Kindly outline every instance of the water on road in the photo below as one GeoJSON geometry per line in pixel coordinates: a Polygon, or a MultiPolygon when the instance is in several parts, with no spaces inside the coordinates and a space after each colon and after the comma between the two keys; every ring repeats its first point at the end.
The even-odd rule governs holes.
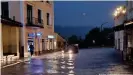
{"type": "Polygon", "coordinates": [[[2,75],[97,75],[108,74],[129,75],[133,75],[133,69],[129,66],[123,64],[121,59],[117,52],[112,48],[94,48],[92,49],[84,49],[80,50],[78,54],[71,54],[60,52],[53,53],[39,56],[35,58],[33,58],[30,62],[26,62],[18,64],[13,66],[7,67],[2,69],[2,75]]]}

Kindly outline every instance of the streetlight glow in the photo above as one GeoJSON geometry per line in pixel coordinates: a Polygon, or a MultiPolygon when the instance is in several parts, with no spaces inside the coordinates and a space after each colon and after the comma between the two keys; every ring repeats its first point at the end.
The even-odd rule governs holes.
{"type": "Polygon", "coordinates": [[[120,12],[123,8],[121,5],[119,8],[120,12]]]}
{"type": "Polygon", "coordinates": [[[126,12],[126,10],[123,10],[122,13],[125,14],[126,12]]]}
{"type": "Polygon", "coordinates": [[[118,13],[116,10],[113,15],[116,17],[118,13]]]}
{"type": "Polygon", "coordinates": [[[116,11],[119,11],[121,9],[117,8],[116,11]]]}
{"type": "Polygon", "coordinates": [[[124,6],[119,6],[121,7],[116,8],[113,14],[114,16],[115,17],[121,14],[125,14],[126,12],[126,8],[122,7],[124,6]]]}

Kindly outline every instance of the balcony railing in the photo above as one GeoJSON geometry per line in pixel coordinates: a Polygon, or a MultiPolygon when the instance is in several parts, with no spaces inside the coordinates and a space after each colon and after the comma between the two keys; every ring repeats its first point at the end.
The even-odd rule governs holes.
{"type": "Polygon", "coordinates": [[[32,17],[33,18],[27,17],[27,26],[34,26],[39,27],[43,27],[43,20],[38,18],[32,17]]]}

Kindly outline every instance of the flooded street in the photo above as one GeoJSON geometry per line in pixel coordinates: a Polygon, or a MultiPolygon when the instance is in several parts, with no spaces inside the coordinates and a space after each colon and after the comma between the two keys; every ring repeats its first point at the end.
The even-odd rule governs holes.
{"type": "Polygon", "coordinates": [[[94,48],[92,49],[84,49],[80,50],[78,54],[69,54],[61,52],[58,52],[44,55],[33,58],[30,62],[26,62],[18,64],[13,66],[7,67],[2,69],[2,75],[91,75],[108,74],[118,74],[133,75],[133,69],[130,67],[126,65],[122,64],[122,59],[121,61],[120,57],[116,51],[112,48],[94,48]]]}

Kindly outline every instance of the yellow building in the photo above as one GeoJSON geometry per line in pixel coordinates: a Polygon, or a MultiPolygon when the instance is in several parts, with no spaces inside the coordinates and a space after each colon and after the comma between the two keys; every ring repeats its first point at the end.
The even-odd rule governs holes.
{"type": "Polygon", "coordinates": [[[56,43],[56,48],[57,50],[61,50],[65,48],[66,42],[67,41],[63,38],[57,33],[55,33],[56,39],[55,45],[56,43]]]}
{"type": "Polygon", "coordinates": [[[54,35],[54,17],[53,6],[53,2],[51,1],[3,1],[2,4],[2,16],[7,17],[5,18],[10,18],[11,21],[16,22],[15,24],[8,23],[8,24],[5,22],[2,23],[2,40],[3,42],[1,46],[4,48],[2,49],[1,47],[1,52],[5,54],[7,53],[7,54],[13,53],[19,57],[27,57],[29,53],[28,51],[29,49],[29,45],[32,44],[34,45],[34,54],[37,55],[41,54],[42,52],[42,50],[52,50],[56,49],[54,47],[55,36],[54,35]],[[9,53],[8,52],[9,50],[9,53]]]}
{"type": "Polygon", "coordinates": [[[9,55],[19,56],[19,34],[20,34],[19,30],[21,26],[21,23],[18,22],[10,19],[11,18],[6,18],[2,17],[1,19],[2,27],[2,38],[3,52],[2,50],[3,54],[1,54],[6,56],[9,55]]]}
{"type": "MultiPolygon", "coordinates": [[[[2,2],[1,7],[2,11],[1,9],[2,12],[1,17],[1,33],[2,31],[1,35],[2,33],[1,38],[1,49],[0,54],[1,52],[1,57],[2,57],[6,56],[11,55],[15,57],[19,58],[19,40],[20,36],[19,38],[20,31],[19,31],[22,26],[23,25],[19,22],[14,20],[16,19],[15,18],[11,18],[9,12],[10,12],[9,9],[9,4],[6,2],[2,2]]],[[[8,60],[7,58],[6,60],[8,60]]]]}

